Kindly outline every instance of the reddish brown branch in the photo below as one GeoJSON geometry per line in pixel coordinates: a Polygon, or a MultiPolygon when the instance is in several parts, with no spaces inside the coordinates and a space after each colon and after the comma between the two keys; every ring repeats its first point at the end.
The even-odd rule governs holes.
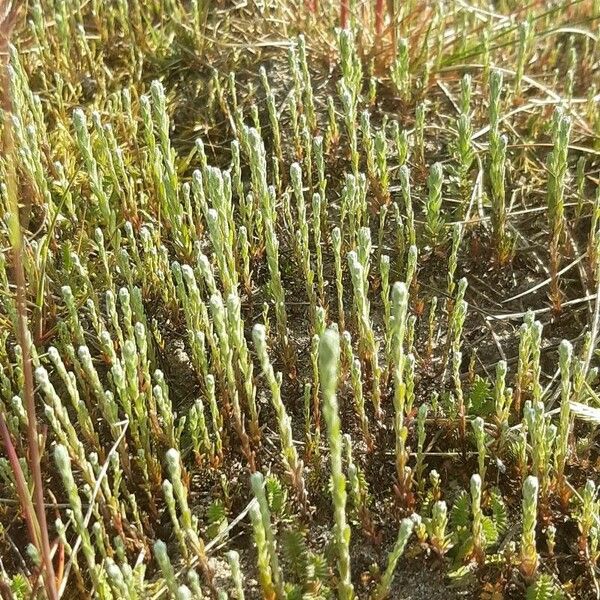
{"type": "Polygon", "coordinates": [[[0,0],[0,89],[2,107],[4,111],[3,135],[2,146],[7,165],[6,182],[8,201],[8,209],[12,217],[10,231],[13,259],[13,274],[16,286],[16,303],[18,319],[17,339],[22,351],[24,385],[23,394],[28,420],[27,432],[30,470],[32,475],[35,513],[32,514],[32,504],[22,472],[4,420],[0,420],[1,434],[13,469],[19,497],[28,526],[31,541],[39,551],[44,569],[44,581],[47,597],[51,600],[58,599],[50,548],[46,518],[36,411],[35,407],[34,390],[27,312],[27,291],[25,273],[23,263],[23,239],[20,224],[17,194],[17,183],[13,159],[14,154],[11,121],[5,116],[12,113],[12,104],[8,89],[8,49],[11,36],[16,22],[18,4],[8,0],[0,0]]]}
{"type": "Polygon", "coordinates": [[[340,27],[343,29],[347,28],[348,24],[349,6],[348,0],[340,0],[340,27]]]}
{"type": "Polygon", "coordinates": [[[384,0],[376,0],[375,9],[375,24],[376,36],[381,37],[383,30],[384,6],[384,0]]]}

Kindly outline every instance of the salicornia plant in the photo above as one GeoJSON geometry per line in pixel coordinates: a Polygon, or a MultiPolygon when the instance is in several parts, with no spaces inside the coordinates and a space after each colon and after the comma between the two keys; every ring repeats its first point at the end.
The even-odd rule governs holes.
{"type": "Polygon", "coordinates": [[[339,363],[339,335],[334,331],[328,328],[321,336],[319,346],[319,367],[323,400],[323,410],[327,428],[330,453],[331,479],[335,523],[334,534],[337,553],[337,561],[339,577],[338,596],[344,600],[348,600],[354,597],[354,590],[351,580],[351,571],[349,545],[350,541],[350,531],[346,516],[346,478],[342,470],[342,435],[336,393],[339,363]]]}
{"type": "Polygon", "coordinates": [[[562,300],[559,282],[559,273],[561,258],[561,251],[565,226],[564,202],[566,179],[568,164],[568,150],[571,125],[571,120],[558,109],[554,116],[553,127],[553,148],[547,160],[548,179],[547,194],[548,216],[550,231],[550,242],[549,246],[550,260],[550,294],[553,306],[556,311],[560,310],[562,300]]]}

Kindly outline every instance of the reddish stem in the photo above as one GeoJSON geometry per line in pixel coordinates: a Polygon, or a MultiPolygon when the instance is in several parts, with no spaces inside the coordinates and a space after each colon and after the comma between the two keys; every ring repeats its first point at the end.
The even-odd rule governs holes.
{"type": "Polygon", "coordinates": [[[384,4],[384,0],[376,0],[375,13],[375,23],[376,34],[379,38],[383,31],[383,22],[384,4]]]}
{"type": "Polygon", "coordinates": [[[340,5],[340,25],[342,29],[346,29],[348,25],[348,21],[349,9],[348,0],[341,0],[340,5]]]}
{"type": "MultiPolygon", "coordinates": [[[[11,122],[10,118],[5,118],[3,125],[2,151],[8,162],[6,182],[8,205],[14,220],[11,234],[14,274],[16,289],[15,295],[18,321],[16,336],[22,351],[23,377],[23,397],[28,418],[27,431],[29,457],[29,465],[33,481],[34,506],[36,521],[31,513],[31,501],[27,488],[17,490],[30,530],[31,542],[38,548],[44,568],[44,580],[47,597],[51,600],[57,600],[58,596],[51,555],[46,519],[39,442],[34,394],[34,389],[27,312],[27,285],[23,263],[23,241],[17,196],[17,182],[14,163],[14,149],[11,122]],[[35,536],[31,530],[33,524],[36,530],[35,536]]],[[[2,93],[0,101],[6,115],[12,114],[12,103],[8,88],[8,45],[16,20],[18,3],[13,4],[0,1],[0,13],[6,16],[0,23],[0,89],[2,93]]],[[[16,457],[4,419],[2,419],[0,425],[2,436],[9,455],[14,454],[11,464],[14,470],[17,464],[20,468],[13,473],[19,489],[23,485],[24,478],[16,457]]]]}
{"type": "Polygon", "coordinates": [[[39,547],[39,533],[37,527],[35,513],[31,500],[25,479],[17,453],[15,449],[2,413],[0,413],[0,433],[14,477],[17,492],[28,530],[31,541],[37,547],[39,547]]]}

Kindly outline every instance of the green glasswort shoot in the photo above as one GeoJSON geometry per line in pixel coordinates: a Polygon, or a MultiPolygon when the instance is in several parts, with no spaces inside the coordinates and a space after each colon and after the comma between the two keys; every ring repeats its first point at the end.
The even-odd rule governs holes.
{"type": "Polygon", "coordinates": [[[564,200],[566,180],[568,165],[568,150],[571,125],[571,120],[558,109],[554,117],[553,140],[553,148],[547,160],[548,180],[547,194],[548,216],[550,228],[550,295],[554,310],[560,311],[562,300],[558,273],[560,268],[563,233],[565,227],[564,200]]]}
{"type": "Polygon", "coordinates": [[[342,438],[336,393],[338,377],[340,346],[338,333],[331,329],[327,329],[321,336],[319,344],[319,368],[323,399],[323,410],[327,428],[330,453],[331,474],[335,524],[334,533],[338,558],[337,562],[339,577],[338,595],[343,600],[350,600],[355,597],[351,577],[350,554],[349,550],[350,538],[350,530],[346,517],[346,479],[342,469],[342,438]]]}
{"type": "MultiPolygon", "coordinates": [[[[284,589],[283,573],[282,573],[278,558],[275,536],[271,522],[271,516],[265,491],[265,484],[263,475],[257,471],[251,477],[251,485],[258,504],[258,510],[265,539],[264,543],[270,566],[273,584],[278,600],[282,600],[286,597],[284,589]]],[[[259,545],[258,538],[257,539],[257,545],[259,545]]],[[[255,534],[257,529],[255,526],[255,534]]],[[[259,546],[259,554],[261,550],[259,546]]]]}
{"type": "Polygon", "coordinates": [[[441,215],[442,199],[443,169],[441,163],[435,163],[431,168],[427,181],[428,189],[428,194],[425,206],[426,225],[427,233],[432,244],[436,245],[444,225],[444,221],[441,215]]]}
{"type": "Polygon", "coordinates": [[[523,484],[523,498],[522,502],[523,524],[523,529],[521,537],[520,566],[521,572],[526,579],[530,580],[535,576],[538,566],[539,561],[536,546],[536,535],[538,492],[539,488],[537,478],[533,476],[528,476],[523,484]]]}
{"type": "Polygon", "coordinates": [[[389,596],[394,574],[399,560],[404,552],[407,543],[412,533],[414,526],[413,520],[406,518],[401,521],[397,538],[393,548],[388,557],[388,563],[385,571],[382,576],[381,580],[377,587],[374,597],[377,600],[383,600],[389,596]]]}

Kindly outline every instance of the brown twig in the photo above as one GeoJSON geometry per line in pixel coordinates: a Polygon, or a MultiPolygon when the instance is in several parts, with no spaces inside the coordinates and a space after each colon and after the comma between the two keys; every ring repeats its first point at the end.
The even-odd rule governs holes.
{"type": "MultiPolygon", "coordinates": [[[[9,213],[11,217],[10,234],[13,258],[13,271],[16,287],[15,295],[18,319],[17,339],[22,351],[24,388],[23,393],[28,418],[27,431],[30,470],[33,478],[34,489],[33,512],[31,499],[4,420],[0,419],[0,426],[3,440],[10,458],[12,449],[14,455],[11,462],[17,484],[19,498],[25,514],[31,541],[37,548],[42,559],[44,580],[47,597],[51,600],[57,600],[57,592],[51,555],[45,510],[44,495],[40,459],[40,453],[30,348],[30,335],[28,330],[26,278],[23,263],[23,238],[20,224],[16,174],[13,160],[14,148],[10,119],[4,117],[2,147],[7,165],[6,180],[9,213]]],[[[0,89],[3,112],[5,116],[12,113],[12,104],[8,89],[8,46],[17,18],[18,5],[10,0],[0,0],[0,54],[2,58],[0,78],[0,89]]]]}

